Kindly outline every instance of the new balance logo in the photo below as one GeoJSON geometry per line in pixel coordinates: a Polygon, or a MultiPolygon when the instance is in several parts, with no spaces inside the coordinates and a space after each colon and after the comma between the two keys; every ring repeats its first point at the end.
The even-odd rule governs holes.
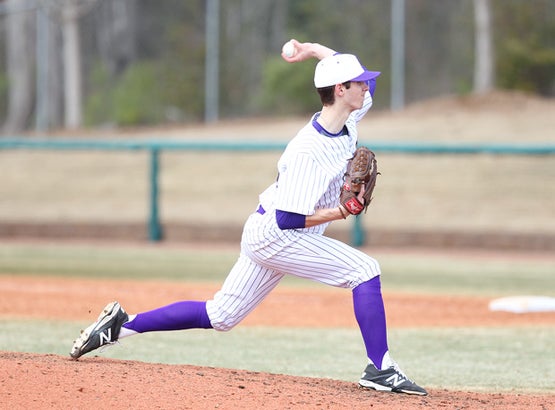
{"type": "Polygon", "coordinates": [[[391,384],[395,387],[399,386],[401,384],[406,381],[406,378],[405,378],[398,374],[394,374],[385,380],[387,381],[385,382],[391,382],[391,384]]]}
{"type": "Polygon", "coordinates": [[[100,346],[104,345],[104,344],[112,342],[111,341],[111,329],[109,328],[104,332],[100,332],[99,335],[99,342],[100,346]]]}

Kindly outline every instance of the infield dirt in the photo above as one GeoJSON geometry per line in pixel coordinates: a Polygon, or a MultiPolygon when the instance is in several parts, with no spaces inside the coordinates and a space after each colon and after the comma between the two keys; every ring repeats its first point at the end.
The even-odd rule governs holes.
{"type": "MultiPolygon", "coordinates": [[[[550,409],[555,407],[555,394],[485,393],[429,389],[429,396],[419,397],[377,392],[360,389],[352,382],[198,366],[158,364],[109,359],[93,355],[85,356],[77,361],[60,355],[0,352],[0,407],[8,409],[79,409],[92,408],[177,409],[349,409],[362,408],[385,409],[550,409]]],[[[115,297],[130,311],[139,311],[186,298],[209,298],[218,287],[213,284],[186,284],[182,283],[90,280],[47,277],[26,277],[3,275],[0,279],[0,317],[57,319],[94,321],[99,309],[115,297]]],[[[384,297],[390,327],[419,326],[497,326],[541,324],[555,325],[555,313],[534,313],[518,315],[487,311],[487,298],[413,295],[385,293],[384,297]]],[[[303,289],[277,288],[240,326],[294,326],[312,327],[356,326],[348,292],[336,289],[303,289]]]]}

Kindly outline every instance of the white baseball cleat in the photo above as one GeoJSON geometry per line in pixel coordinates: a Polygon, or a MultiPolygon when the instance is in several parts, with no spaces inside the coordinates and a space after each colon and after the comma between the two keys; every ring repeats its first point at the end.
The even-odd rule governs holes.
{"type": "Polygon", "coordinates": [[[372,389],[379,391],[383,391],[423,396],[427,395],[427,391],[408,378],[399,368],[396,364],[384,370],[379,370],[372,364],[368,364],[359,381],[359,385],[362,387],[372,389]]]}
{"type": "Polygon", "coordinates": [[[129,317],[128,315],[117,301],[108,304],[99,315],[97,321],[92,324],[84,330],[82,330],[80,335],[74,342],[70,354],[73,359],[77,359],[82,355],[106,345],[113,344],[117,341],[120,330],[123,324],[128,321],[129,317]]]}

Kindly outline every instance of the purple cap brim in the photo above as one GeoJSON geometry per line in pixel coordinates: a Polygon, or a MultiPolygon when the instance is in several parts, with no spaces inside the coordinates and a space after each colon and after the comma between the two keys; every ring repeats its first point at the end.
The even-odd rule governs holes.
{"type": "Polygon", "coordinates": [[[349,81],[368,81],[378,77],[381,73],[382,72],[370,71],[366,70],[360,75],[356,77],[349,81]]]}

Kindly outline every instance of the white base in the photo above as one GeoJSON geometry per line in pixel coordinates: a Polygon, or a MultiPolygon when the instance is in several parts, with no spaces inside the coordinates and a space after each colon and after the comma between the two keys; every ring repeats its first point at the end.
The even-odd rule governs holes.
{"type": "Polygon", "coordinates": [[[544,296],[513,296],[511,297],[507,297],[496,299],[490,302],[489,307],[490,311],[503,311],[515,313],[542,312],[548,312],[555,311],[555,298],[544,296]]]}

